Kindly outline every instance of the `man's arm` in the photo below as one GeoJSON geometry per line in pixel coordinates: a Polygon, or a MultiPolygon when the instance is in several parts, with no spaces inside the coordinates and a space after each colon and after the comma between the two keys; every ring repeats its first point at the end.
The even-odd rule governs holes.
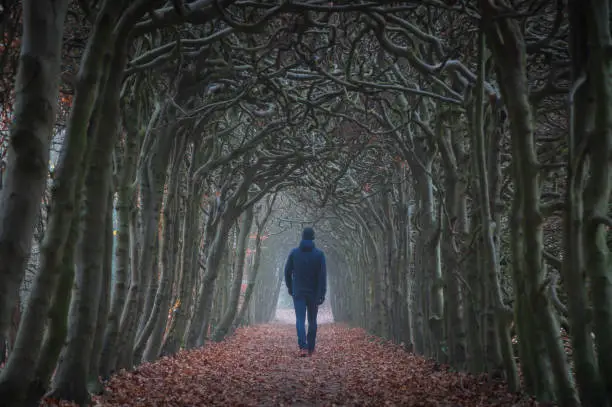
{"type": "Polygon", "coordinates": [[[326,265],[326,261],[325,256],[323,252],[321,252],[321,264],[320,269],[318,275],[318,281],[317,285],[318,289],[318,302],[322,303],[326,295],[326,284],[327,280],[326,265]]]}
{"type": "Polygon", "coordinates": [[[292,297],[293,293],[292,286],[292,281],[293,261],[292,256],[293,252],[290,252],[289,256],[286,263],[284,271],[285,277],[285,282],[288,289],[289,293],[292,297]]]}

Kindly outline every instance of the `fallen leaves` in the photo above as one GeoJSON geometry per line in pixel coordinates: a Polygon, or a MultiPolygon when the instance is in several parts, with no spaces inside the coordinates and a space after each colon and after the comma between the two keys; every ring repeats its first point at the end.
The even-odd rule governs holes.
{"type": "Polygon", "coordinates": [[[503,383],[489,382],[483,377],[451,372],[439,367],[435,363],[405,352],[400,347],[369,336],[362,330],[335,324],[319,325],[317,353],[311,358],[297,358],[294,326],[285,324],[270,324],[239,329],[232,337],[221,343],[210,343],[203,349],[184,351],[173,357],[165,357],[153,363],[144,364],[132,372],[122,372],[111,378],[107,385],[105,395],[93,398],[96,406],[192,406],[217,405],[246,406],[354,406],[471,406],[537,406],[535,402],[523,396],[508,393],[503,383]]]}

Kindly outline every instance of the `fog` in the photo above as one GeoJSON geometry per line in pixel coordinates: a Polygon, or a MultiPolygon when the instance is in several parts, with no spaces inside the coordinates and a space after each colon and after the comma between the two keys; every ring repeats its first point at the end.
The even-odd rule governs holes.
{"type": "MultiPolygon", "coordinates": [[[[272,323],[285,324],[295,324],[295,313],[293,308],[283,307],[279,306],[276,310],[275,318],[273,319],[272,323]]],[[[334,323],[333,315],[329,303],[325,302],[319,309],[317,320],[318,325],[334,323]]]]}

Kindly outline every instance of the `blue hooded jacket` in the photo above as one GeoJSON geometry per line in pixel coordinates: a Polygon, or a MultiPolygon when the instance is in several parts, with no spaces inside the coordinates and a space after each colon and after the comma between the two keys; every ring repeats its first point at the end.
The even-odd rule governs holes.
{"type": "Polygon", "coordinates": [[[295,297],[306,297],[315,300],[324,299],[326,294],[326,267],[325,256],[322,250],[315,247],[314,240],[314,230],[311,228],[305,228],[303,232],[301,241],[299,247],[293,249],[290,253],[285,266],[285,281],[290,294],[295,297]]]}

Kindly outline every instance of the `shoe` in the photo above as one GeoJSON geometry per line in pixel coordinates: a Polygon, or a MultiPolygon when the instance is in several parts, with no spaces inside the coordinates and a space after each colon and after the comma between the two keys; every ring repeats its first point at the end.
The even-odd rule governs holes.
{"type": "Polygon", "coordinates": [[[308,352],[308,356],[313,356],[315,354],[315,350],[309,350],[308,352]]]}
{"type": "Polygon", "coordinates": [[[300,357],[304,357],[308,356],[308,351],[305,349],[300,349],[299,355],[300,357]]]}

